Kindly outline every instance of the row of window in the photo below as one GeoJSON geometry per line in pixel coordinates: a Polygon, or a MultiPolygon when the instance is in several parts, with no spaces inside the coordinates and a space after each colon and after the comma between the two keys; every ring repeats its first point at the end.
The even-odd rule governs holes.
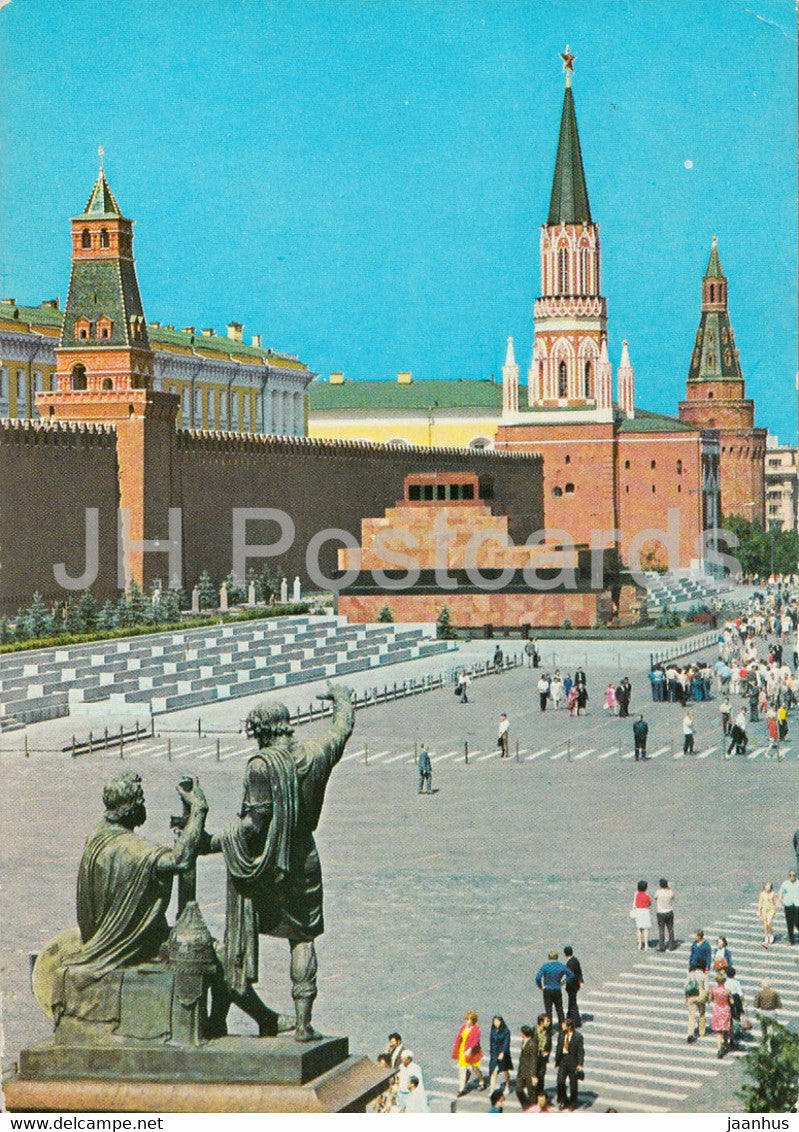
{"type": "Polygon", "coordinates": [[[409,501],[421,501],[474,500],[474,483],[451,483],[449,484],[411,484],[408,488],[408,495],[409,501]]]}
{"type": "MultiPolygon", "coordinates": [[[[110,249],[111,245],[110,234],[106,228],[101,228],[99,232],[94,234],[96,238],[93,241],[93,234],[90,229],[86,228],[81,231],[81,248],[84,250],[90,250],[94,247],[98,247],[102,250],[110,249]]],[[[120,252],[126,253],[130,251],[132,245],[130,234],[123,232],[119,232],[118,240],[120,252]]]]}

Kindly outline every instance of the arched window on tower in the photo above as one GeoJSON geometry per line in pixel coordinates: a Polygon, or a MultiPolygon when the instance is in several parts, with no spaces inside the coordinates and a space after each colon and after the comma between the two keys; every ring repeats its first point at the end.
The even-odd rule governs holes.
{"type": "Polygon", "coordinates": [[[568,294],[568,249],[563,247],[558,250],[558,294],[563,295],[568,294]]]}
{"type": "Polygon", "coordinates": [[[72,391],[87,391],[87,377],[85,367],[81,364],[76,364],[72,369],[71,373],[72,391]]]}
{"type": "Polygon", "coordinates": [[[109,248],[110,244],[109,235],[107,229],[103,228],[100,232],[100,247],[104,249],[109,248]]]}
{"type": "Polygon", "coordinates": [[[567,368],[565,360],[561,360],[558,365],[558,396],[561,400],[568,396],[567,368]]]}
{"type": "Polygon", "coordinates": [[[715,285],[711,283],[710,286],[710,301],[713,302],[715,301],[715,285]]]}
{"type": "Polygon", "coordinates": [[[580,255],[580,292],[584,295],[588,294],[589,290],[589,272],[588,249],[582,248],[580,255]]]}
{"type": "Polygon", "coordinates": [[[83,249],[89,249],[91,246],[91,235],[89,229],[83,229],[81,237],[81,245],[83,249]]]}
{"type": "Polygon", "coordinates": [[[590,360],[586,360],[584,367],[584,387],[583,394],[585,398],[589,398],[593,396],[592,387],[592,368],[590,360]]]}

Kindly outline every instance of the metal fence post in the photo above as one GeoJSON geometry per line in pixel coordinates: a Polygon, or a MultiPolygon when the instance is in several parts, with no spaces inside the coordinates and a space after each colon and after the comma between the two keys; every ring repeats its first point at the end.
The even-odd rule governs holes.
{"type": "Polygon", "coordinates": [[[120,759],[124,758],[124,729],[123,725],[120,725],[120,759]]]}
{"type": "Polygon", "coordinates": [[[468,766],[469,758],[469,750],[468,741],[465,741],[464,745],[465,755],[465,762],[468,766]]]}
{"type": "Polygon", "coordinates": [[[153,715],[151,715],[150,737],[153,739],[155,738],[155,720],[153,715]]]}
{"type": "Polygon", "coordinates": [[[418,765],[418,744],[415,740],[414,745],[414,765],[418,765]]]}
{"type": "Polygon", "coordinates": [[[515,746],[516,760],[518,763],[520,760],[520,751],[519,742],[517,738],[515,746]]]}
{"type": "Polygon", "coordinates": [[[571,738],[567,742],[567,762],[571,762],[571,738]]]}
{"type": "Polygon", "coordinates": [[[107,751],[108,745],[108,729],[107,726],[104,730],[104,749],[106,749],[107,751]]]}
{"type": "Polygon", "coordinates": [[[364,764],[368,766],[368,744],[369,743],[365,742],[364,747],[364,764]]]}
{"type": "Polygon", "coordinates": [[[198,737],[202,737],[201,721],[201,717],[198,717],[198,737]]]}
{"type": "Polygon", "coordinates": [[[90,730],[89,737],[89,754],[93,754],[93,735],[91,731],[90,730]]]}
{"type": "Polygon", "coordinates": [[[217,738],[216,743],[216,761],[220,761],[221,757],[221,742],[219,738],[217,738]]]}
{"type": "Polygon", "coordinates": [[[27,734],[24,738],[24,750],[25,758],[30,758],[29,750],[29,746],[27,734]]]}
{"type": "Polygon", "coordinates": [[[170,736],[167,741],[167,758],[169,762],[171,762],[172,756],[172,741],[170,736]]]}
{"type": "Polygon", "coordinates": [[[76,738],[73,733],[72,740],[72,746],[71,757],[74,758],[76,757],[76,738]]]}

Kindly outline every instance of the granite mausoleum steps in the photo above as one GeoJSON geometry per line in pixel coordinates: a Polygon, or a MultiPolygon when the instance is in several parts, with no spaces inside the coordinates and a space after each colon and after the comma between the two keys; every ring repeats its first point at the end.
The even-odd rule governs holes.
{"type": "Polygon", "coordinates": [[[17,725],[80,712],[85,705],[107,702],[109,706],[140,705],[147,711],[157,714],[243,696],[269,692],[282,687],[436,655],[456,647],[453,642],[435,640],[435,625],[350,625],[342,618],[330,616],[304,616],[258,620],[9,655],[0,658],[0,728],[15,719],[17,725]]]}

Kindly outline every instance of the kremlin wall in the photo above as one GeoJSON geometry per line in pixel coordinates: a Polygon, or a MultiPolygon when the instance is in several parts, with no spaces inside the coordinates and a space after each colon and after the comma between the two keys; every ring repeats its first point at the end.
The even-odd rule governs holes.
{"type": "MultiPolygon", "coordinates": [[[[311,383],[314,374],[298,359],[243,345],[239,323],[229,325],[227,338],[146,323],[135,269],[132,222],[122,214],[101,168],[84,211],[72,219],[72,271],[65,310],[0,305],[0,413],[27,418],[34,398],[39,418],[0,422],[0,613],[12,614],[38,590],[49,602],[69,596],[55,579],[65,573],[103,599],[127,581],[171,580],[169,545],[188,589],[205,569],[217,583],[232,569],[235,511],[252,510],[245,534],[248,546],[276,543],[280,525],[264,508],[290,516],[293,535],[272,561],[311,589],[349,570],[338,605],[352,620],[372,620],[386,603],[398,620],[430,620],[448,603],[456,625],[589,625],[636,620],[646,603],[624,566],[704,568],[703,532],[735,512],[763,523],[765,430],[755,428],[727,310],[727,287],[715,239],[703,286],[700,325],[679,418],[639,408],[627,341],[615,379],[608,353],[608,305],[601,292],[601,238],[589,204],[571,85],[573,58],[566,51],[566,82],[549,212],[540,237],[540,296],[534,304],[534,348],[524,397],[510,337],[500,393],[450,389],[450,420],[463,413],[471,438],[446,447],[433,447],[432,412],[409,375],[402,375],[389,401],[396,407],[410,397],[427,423],[426,438],[370,432],[369,407],[383,395],[377,383],[311,383]],[[378,535],[394,525],[411,537],[420,571],[404,580],[396,558],[381,558],[378,535]],[[457,580],[456,589],[439,587],[434,531],[441,520],[455,531],[443,558],[457,580]],[[304,398],[310,385],[312,434],[325,426],[314,414],[314,395],[337,422],[330,436],[305,437],[304,398]],[[481,588],[467,572],[466,550],[474,542],[479,548],[476,563],[494,582],[481,588]],[[333,531],[317,551],[319,570],[309,568],[307,551],[324,531],[333,531]],[[548,583],[532,588],[523,570],[528,560],[548,583]],[[7,351],[28,359],[13,382],[7,351]],[[659,528],[677,531],[670,562],[659,528]],[[388,592],[374,583],[382,562],[389,578],[388,592]],[[596,549],[603,568],[596,577],[586,556],[596,549]],[[520,545],[543,529],[547,533],[533,551],[520,545]],[[126,539],[121,573],[117,536],[120,522],[126,539]],[[348,415],[361,436],[342,432],[348,415]]],[[[245,564],[260,569],[264,560],[256,549],[245,564]]],[[[395,556],[404,545],[388,538],[395,556]]]]}

